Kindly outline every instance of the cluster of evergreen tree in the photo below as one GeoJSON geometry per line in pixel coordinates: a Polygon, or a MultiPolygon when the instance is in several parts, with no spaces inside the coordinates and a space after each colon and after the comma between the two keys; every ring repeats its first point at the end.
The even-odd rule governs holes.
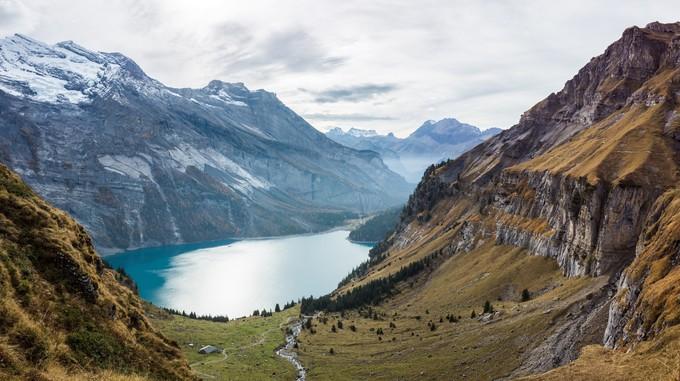
{"type": "Polygon", "coordinates": [[[185,313],[185,311],[181,311],[170,308],[163,307],[162,309],[167,312],[171,314],[181,316],[192,319],[197,320],[202,320],[216,322],[229,322],[229,317],[225,315],[198,315],[194,312],[185,313]]]}
{"type": "Polygon", "coordinates": [[[383,240],[390,235],[399,221],[401,211],[402,207],[387,209],[386,210],[376,215],[357,228],[350,232],[349,239],[353,241],[364,242],[378,242],[383,240]]]}
{"type": "Polygon", "coordinates": [[[338,283],[338,288],[350,283],[353,280],[362,276],[366,274],[369,267],[370,267],[371,263],[370,259],[363,262],[356,267],[338,283]]]}
{"type": "Polygon", "coordinates": [[[521,301],[523,302],[527,301],[531,299],[531,295],[528,289],[524,288],[521,294],[521,301]]]}
{"type": "Polygon", "coordinates": [[[433,259],[442,254],[438,251],[429,255],[421,260],[415,261],[403,267],[397,272],[386,277],[374,280],[366,284],[356,287],[344,294],[338,296],[334,299],[327,295],[318,298],[310,297],[301,299],[301,312],[304,314],[311,314],[315,311],[326,311],[335,312],[359,307],[365,305],[374,305],[379,303],[386,297],[392,294],[395,287],[398,283],[419,273],[425,269],[431,266],[433,259]]]}
{"type": "Polygon", "coordinates": [[[252,316],[268,317],[273,315],[273,313],[270,309],[270,311],[265,310],[267,309],[262,309],[261,311],[256,309],[256,310],[253,311],[252,316]]]}
{"type": "Polygon", "coordinates": [[[256,316],[267,317],[272,316],[274,312],[278,312],[277,313],[295,306],[297,303],[293,300],[291,300],[291,301],[284,304],[283,309],[281,308],[279,303],[276,303],[276,304],[273,311],[271,310],[261,309],[263,310],[257,310],[257,309],[253,311],[252,316],[256,316]]]}

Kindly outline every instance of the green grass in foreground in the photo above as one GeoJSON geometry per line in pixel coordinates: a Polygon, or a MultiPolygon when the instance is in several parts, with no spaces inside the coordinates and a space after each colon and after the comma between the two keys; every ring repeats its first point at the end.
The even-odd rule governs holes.
{"type": "Polygon", "coordinates": [[[167,337],[177,342],[197,375],[207,380],[295,380],[296,372],[292,365],[275,354],[275,349],[285,342],[285,326],[289,319],[298,316],[300,307],[296,306],[266,318],[252,317],[220,323],[191,319],[159,312],[152,314],[152,323],[167,337]],[[199,347],[210,344],[225,349],[225,354],[202,355],[198,353],[199,347]],[[191,342],[194,346],[190,347],[191,342]]]}

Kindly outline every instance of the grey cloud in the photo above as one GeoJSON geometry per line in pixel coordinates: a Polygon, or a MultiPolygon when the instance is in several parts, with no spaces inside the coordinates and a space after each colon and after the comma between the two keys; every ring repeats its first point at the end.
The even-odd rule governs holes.
{"type": "Polygon", "coordinates": [[[320,121],[379,121],[396,120],[395,118],[388,116],[375,115],[355,113],[347,114],[321,113],[311,113],[303,115],[303,116],[308,119],[320,121]]]}
{"type": "Polygon", "coordinates": [[[314,94],[316,103],[333,103],[343,101],[354,102],[358,102],[374,98],[379,95],[385,94],[396,90],[398,86],[391,84],[363,84],[365,85],[360,85],[345,87],[338,87],[316,92],[304,89],[301,90],[314,94]]]}
{"type": "Polygon", "coordinates": [[[24,29],[30,26],[34,23],[36,18],[24,4],[19,1],[13,0],[7,0],[3,1],[0,1],[0,33],[4,35],[20,31],[26,33],[26,30],[19,30],[24,29]]]}
{"type": "Polygon", "coordinates": [[[250,31],[244,27],[233,25],[226,25],[221,27],[219,34],[224,34],[223,40],[217,47],[224,49],[218,58],[219,62],[224,68],[223,74],[230,75],[240,72],[257,72],[264,77],[270,76],[277,72],[295,73],[304,72],[322,72],[332,70],[344,64],[347,58],[334,55],[329,52],[320,44],[318,40],[302,29],[292,29],[273,33],[261,40],[254,39],[250,31]]]}
{"type": "Polygon", "coordinates": [[[319,42],[308,33],[302,30],[297,29],[271,35],[265,42],[262,47],[263,48],[262,57],[266,62],[277,62],[281,63],[288,69],[292,71],[327,70],[342,64],[346,60],[344,58],[333,56],[327,53],[321,46],[319,42]]]}
{"type": "Polygon", "coordinates": [[[537,0],[508,4],[502,1],[474,2],[454,0],[389,1],[390,13],[385,12],[385,2],[310,0],[291,2],[272,2],[265,7],[257,2],[232,3],[216,1],[187,2],[160,0],[137,1],[131,0],[0,0],[0,34],[25,33],[47,42],[72,39],[92,49],[119,51],[136,59],[149,74],[170,85],[198,87],[213,79],[247,83],[250,88],[263,88],[280,94],[287,105],[296,110],[305,110],[320,128],[343,123],[384,132],[413,130],[425,120],[454,116],[479,126],[510,125],[528,108],[551,92],[559,90],[591,57],[599,54],[630,25],[644,25],[652,20],[671,21],[680,13],[680,3],[676,0],[658,0],[649,4],[633,0],[575,1],[554,4],[537,0]],[[378,86],[398,86],[397,90],[378,86]]]}
{"type": "Polygon", "coordinates": [[[20,17],[21,15],[18,2],[13,1],[0,1],[0,22],[7,23],[13,21],[16,17],[20,17]]]}

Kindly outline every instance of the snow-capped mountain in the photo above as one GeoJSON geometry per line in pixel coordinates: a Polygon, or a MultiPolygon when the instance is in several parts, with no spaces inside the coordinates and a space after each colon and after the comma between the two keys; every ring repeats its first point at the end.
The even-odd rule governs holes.
{"type": "Polygon", "coordinates": [[[376,210],[403,202],[410,190],[405,181],[385,166],[377,153],[356,151],[331,141],[278,100],[275,95],[263,90],[251,91],[242,84],[213,81],[202,89],[170,88],[147,76],[137,64],[121,54],[94,52],[70,42],[48,45],[21,35],[0,39],[0,160],[8,164],[42,195],[57,206],[68,211],[88,229],[101,249],[128,248],[169,243],[216,239],[232,236],[272,235],[311,231],[333,226],[351,213],[376,210]]]}
{"type": "Polygon", "coordinates": [[[8,94],[39,102],[55,104],[78,104],[91,102],[94,98],[107,96],[116,97],[116,85],[122,82],[140,92],[157,95],[163,91],[167,91],[162,84],[146,76],[140,68],[129,58],[117,53],[102,53],[90,51],[70,41],[61,42],[53,46],[48,45],[23,35],[17,34],[0,40],[0,89],[8,94]]]}
{"type": "Polygon", "coordinates": [[[398,138],[391,133],[387,135],[379,135],[373,130],[362,130],[354,128],[345,131],[338,127],[329,130],[326,135],[333,140],[339,143],[352,148],[378,152],[390,169],[402,175],[410,182],[415,183],[419,181],[423,173],[428,166],[443,160],[455,158],[469,149],[501,131],[497,128],[492,128],[482,131],[477,127],[460,122],[453,118],[446,118],[439,121],[428,120],[409,136],[403,139],[398,138]]]}
{"type": "Polygon", "coordinates": [[[350,135],[356,137],[367,137],[378,136],[377,132],[374,130],[366,130],[354,128],[351,128],[346,132],[350,135]]]}

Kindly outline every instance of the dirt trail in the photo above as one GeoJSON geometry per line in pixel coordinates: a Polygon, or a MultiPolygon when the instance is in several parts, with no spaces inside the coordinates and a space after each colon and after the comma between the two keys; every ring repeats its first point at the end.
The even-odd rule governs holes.
{"type": "MultiPolygon", "coordinates": [[[[267,335],[272,332],[277,330],[277,328],[270,328],[260,334],[258,340],[252,343],[240,346],[227,348],[223,349],[221,353],[223,356],[222,358],[213,360],[205,361],[200,361],[193,363],[189,365],[195,373],[201,377],[211,379],[216,379],[216,376],[198,371],[195,367],[200,366],[222,362],[226,361],[228,357],[227,351],[235,351],[242,350],[256,346],[264,344],[267,335]]],[[[281,329],[289,323],[290,319],[287,322],[280,324],[278,329],[281,329]]]]}

